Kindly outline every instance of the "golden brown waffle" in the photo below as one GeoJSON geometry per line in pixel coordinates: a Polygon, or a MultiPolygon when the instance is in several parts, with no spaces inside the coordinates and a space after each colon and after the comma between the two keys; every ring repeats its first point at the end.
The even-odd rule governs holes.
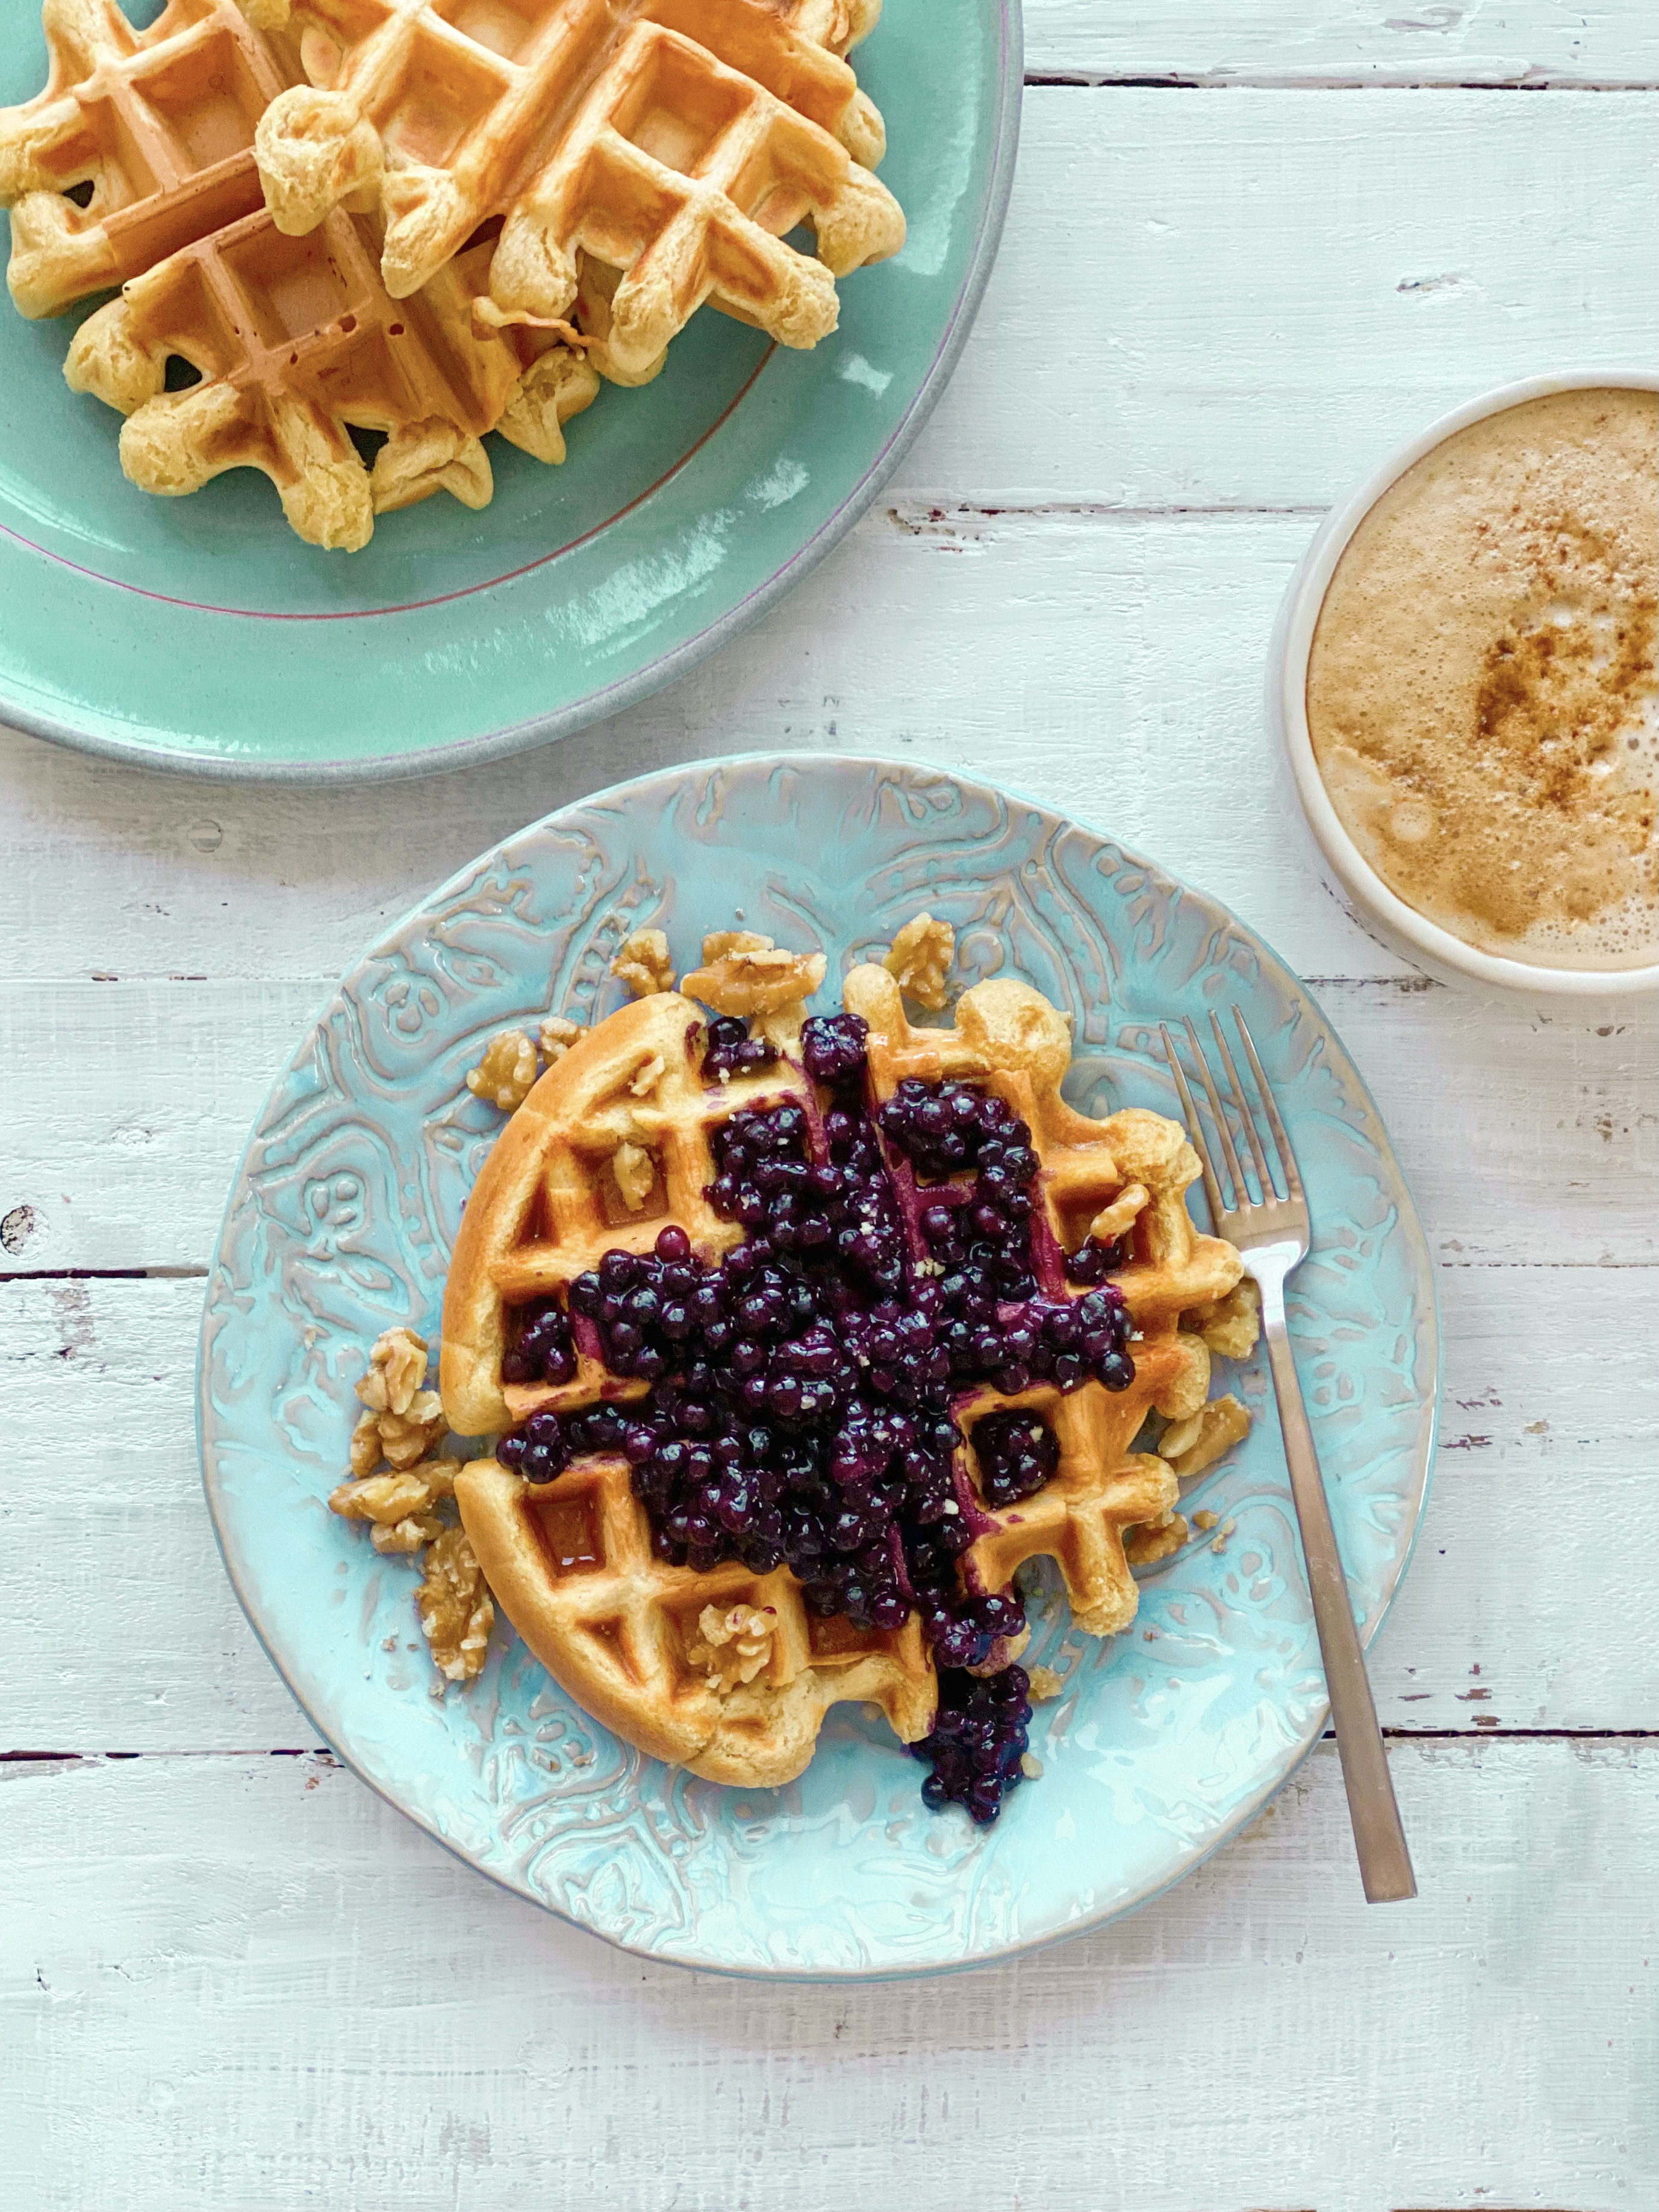
{"type": "Polygon", "coordinates": [[[0,112],[0,204],[12,208],[9,285],[18,309],[32,318],[58,313],[78,300],[149,270],[172,252],[257,211],[263,203],[252,155],[256,126],[270,99],[301,79],[296,52],[289,40],[262,40],[229,0],[172,0],[148,29],[135,33],[112,0],[45,0],[44,25],[51,64],[47,86],[33,101],[0,112]]]}
{"type": "MultiPolygon", "coordinates": [[[[1059,1562],[1079,1626],[1102,1635],[1133,1617],[1136,1589],[1123,1553],[1124,1528],[1168,1518],[1177,1480],[1163,1459],[1129,1449],[1151,1408],[1182,1419],[1206,1398],[1209,1354],[1178,1316],[1232,1287],[1242,1269],[1234,1248],[1194,1231],[1182,1194],[1198,1170],[1179,1126],[1133,1109],[1098,1123],[1073,1111],[1058,1097],[1071,1048],[1064,1022],[1035,991],[994,981],[964,994],[953,1030],[911,1030],[887,971],[861,967],[847,980],[845,1005],[868,1024],[870,1076],[881,1099],[906,1076],[966,1079],[1003,1096],[1027,1123],[1040,1158],[1048,1243],[1038,1228],[1037,1268],[1045,1296],[1065,1297],[1064,1257],[1102,1208],[1140,1188],[1133,1261],[1121,1279],[1137,1321],[1133,1384],[1116,1394],[1091,1381],[1067,1395],[1042,1383],[1012,1397],[983,1388],[957,1401],[980,1532],[963,1561],[972,1586],[1002,1591],[1019,1561],[1045,1553],[1059,1562]],[[1002,1511],[983,1507],[972,1436],[987,1412],[1027,1406],[1050,1420],[1061,1447],[1059,1471],[1037,1493],[1002,1511]]],[[[787,1569],[758,1576],[733,1563],[702,1573],[653,1557],[649,1522],[622,1458],[588,1455],[539,1486],[489,1458],[458,1477],[461,1516],[495,1593],[531,1650],[582,1705],[628,1741],[716,1780],[775,1784],[802,1771],[827,1706],[845,1697],[875,1700],[905,1741],[927,1732],[937,1691],[918,1616],[890,1632],[810,1615],[787,1569]],[[779,1623],[769,1667],[751,1682],[720,1691],[691,1657],[705,1607],[773,1607],[779,1623]]],[[[645,1254],[667,1224],[685,1229],[696,1259],[713,1265],[745,1234],[710,1206],[714,1132],[733,1112],[792,1099],[817,1106],[799,1061],[799,1009],[766,1019],[765,1034],[785,1057],[761,1073],[706,1088],[701,1066],[704,1016],[689,998],[666,991],[624,1007],[589,1033],[549,1070],[503,1131],[468,1202],[452,1262],[444,1308],[441,1388],[447,1418],[464,1434],[500,1431],[544,1409],[559,1412],[642,1395],[645,1383],[613,1378],[579,1346],[575,1377],[564,1384],[505,1385],[501,1372],[514,1305],[562,1291],[614,1249],[645,1254]]],[[[889,1151],[896,1182],[909,1169],[889,1151]]]]}
{"type": "Polygon", "coordinates": [[[793,1779],[810,1762],[824,1711],[836,1701],[876,1702],[902,1741],[917,1741],[929,1728],[937,1698],[917,1615],[898,1631],[857,1630],[843,1619],[820,1620],[807,1613],[796,1578],[785,1568],[758,1577],[734,1561],[702,1571],[668,1565],[653,1555],[647,1511],[633,1496],[624,1462],[589,1460],[538,1488],[490,1459],[468,1463],[456,1478],[463,1522],[491,1589],[528,1646],[581,1706],[625,1741],[716,1782],[769,1787],[793,1779]],[[691,1658],[705,1607],[771,1607],[777,1620],[769,1664],[752,1681],[720,1692],[691,1658]]]}
{"type": "Polygon", "coordinates": [[[170,256],[84,322],[71,345],[64,372],[72,389],[93,393],[128,416],[120,438],[121,465],[131,480],[150,492],[185,495],[229,468],[253,466],[270,477],[295,532],[317,546],[358,550],[372,536],[374,516],[445,490],[475,509],[490,501],[494,477],[480,438],[493,428],[545,462],[563,460],[562,422],[592,402],[599,380],[576,353],[523,328],[480,329],[472,313],[483,274],[479,254],[460,256],[416,299],[393,303],[379,283],[374,229],[367,219],[338,213],[306,239],[284,238],[264,208],[170,256]],[[176,356],[198,370],[201,380],[184,391],[165,390],[168,361],[176,356]],[[346,426],[386,434],[371,469],[363,462],[346,426]]]}
{"type": "MultiPolygon", "coordinates": [[[[843,1698],[875,1701],[905,1741],[925,1734],[936,1701],[918,1619],[892,1632],[811,1617],[787,1570],[757,1577],[734,1562],[704,1572],[667,1565],[652,1554],[649,1522],[622,1460],[588,1458],[539,1487],[489,1460],[470,1463],[457,1480],[463,1521],[492,1589],[530,1649],[583,1707],[628,1741],[717,1781],[770,1786],[793,1778],[808,1764],[824,1711],[843,1698]],[[690,1658],[705,1607],[773,1607],[778,1620],[769,1664],[753,1681],[720,1693],[690,1658]]],[[[811,1086],[786,1066],[707,1091],[701,1076],[702,1010],[678,993],[659,993],[621,1009],[573,1047],[539,1082],[502,1133],[468,1201],[446,1290],[441,1376],[446,1413],[464,1433],[498,1431],[539,1409],[562,1410],[641,1395],[643,1384],[613,1381],[586,1356],[565,1386],[501,1385],[507,1304],[562,1289],[613,1249],[647,1252],[669,1221],[686,1228],[697,1258],[714,1262],[744,1233],[714,1212],[703,1194],[716,1172],[709,1140],[719,1122],[739,1109],[804,1096],[811,1086]],[[652,1179],[638,1206],[625,1202],[615,1164],[623,1146],[645,1153],[652,1179]]],[[[787,1023],[771,1032],[787,1047],[799,1031],[787,1023]]]]}
{"type": "Polygon", "coordinates": [[[462,255],[416,301],[392,303],[379,282],[379,235],[367,221],[339,212],[307,240],[284,239],[264,208],[252,153],[256,123],[268,100],[300,75],[289,42],[261,39],[228,0],[173,0],[150,29],[136,33],[111,0],[48,0],[45,19],[52,70],[38,100],[0,114],[0,201],[13,201],[10,286],[24,313],[50,314],[116,283],[125,295],[90,317],[73,340],[64,373],[73,389],[92,392],[131,417],[120,440],[123,465],[131,480],[156,493],[185,494],[229,467],[256,466],[271,477],[298,534],[323,547],[361,548],[377,514],[411,504],[441,488],[475,508],[492,496],[492,470],[478,439],[493,428],[546,462],[563,459],[562,424],[597,392],[595,371],[542,330],[477,319],[489,252],[462,255]],[[386,434],[371,472],[346,434],[348,425],[386,434]],[[169,362],[187,362],[201,380],[186,390],[167,392],[169,362]],[[84,207],[69,194],[89,187],[84,207]]]}
{"type": "MultiPolygon", "coordinates": [[[[1117,1394],[1091,1380],[1067,1395],[1043,1383],[1011,1397],[981,1387],[956,1411],[970,1447],[977,1422],[999,1408],[1028,1407],[1048,1420],[1060,1447],[1059,1470],[1038,1492],[1005,1510],[986,1505],[974,1471],[980,1510],[993,1525],[964,1554],[964,1565],[984,1590],[1001,1590],[1024,1559],[1044,1553],[1059,1563],[1076,1623],[1092,1635],[1115,1633],[1134,1617],[1138,1593],[1122,1547],[1125,1528],[1164,1520],[1176,1503],[1177,1479],[1161,1457],[1129,1449],[1151,1410],[1177,1419],[1194,1412],[1209,1394],[1209,1354],[1200,1338],[1177,1327],[1182,1313],[1232,1288],[1243,1267],[1235,1247],[1195,1231],[1183,1194],[1201,1168],[1179,1124],[1140,1109],[1127,1109],[1099,1122],[1071,1109],[1059,1093],[1072,1054],[1067,1023],[1042,995],[1018,981],[994,980],[974,987],[958,1001],[953,1029],[913,1029],[905,1018],[899,986],[884,967],[858,967],[845,982],[844,1005],[867,1023],[870,1080],[878,1100],[888,1099],[908,1076],[930,1082],[965,1080],[1002,1097],[1028,1126],[1041,1164],[1033,1255],[1040,1290],[1050,1298],[1068,1296],[1063,1256],[1084,1243],[1091,1220],[1129,1188],[1145,1188],[1148,1199],[1133,1218],[1132,1260],[1113,1276],[1134,1318],[1134,1382],[1117,1394]]],[[[893,1161],[896,1178],[908,1178],[908,1164],[893,1161]]]]}
{"type": "Polygon", "coordinates": [[[847,44],[874,19],[863,0],[243,0],[258,26],[295,32],[310,85],[279,95],[260,120],[255,146],[267,200],[283,231],[303,235],[334,209],[377,197],[386,222],[382,276],[396,298],[417,291],[487,222],[503,217],[489,283],[499,306],[549,319],[567,315],[578,297],[580,257],[624,274],[612,289],[598,367],[623,381],[642,382],[690,315],[708,299],[792,347],[810,347],[836,326],[836,277],[899,249],[903,216],[871,171],[885,147],[880,119],[844,61],[819,40],[847,44]],[[783,234],[805,220],[816,230],[816,260],[783,244],[783,234]]]}
{"type": "MultiPolygon", "coordinates": [[[[561,1291],[611,1249],[647,1253],[665,1224],[684,1227],[698,1260],[711,1265],[743,1239],[744,1231],[716,1212],[704,1194],[716,1173],[710,1141],[720,1123],[737,1109],[805,1096],[811,1089],[801,1071],[784,1064],[708,1091],[701,1078],[702,1008],[677,993],[659,992],[623,1007],[584,1036],[540,1079],[501,1133],[469,1199],[452,1259],[445,1296],[441,1387],[450,1425],[462,1434],[497,1433],[540,1410],[556,1410],[641,1393],[641,1383],[601,1384],[601,1370],[585,1359],[574,1382],[562,1386],[501,1383],[509,1306],[561,1291]],[[645,1153],[652,1181],[641,1205],[629,1206],[617,1182],[616,1159],[623,1146],[645,1153]]],[[[788,1046],[799,1032],[798,1022],[769,1032],[788,1046]]]]}

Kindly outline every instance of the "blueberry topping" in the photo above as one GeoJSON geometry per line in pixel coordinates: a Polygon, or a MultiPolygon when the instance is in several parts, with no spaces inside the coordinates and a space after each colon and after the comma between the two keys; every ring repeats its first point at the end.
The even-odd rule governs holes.
{"type": "Polygon", "coordinates": [[[1069,1280],[1090,1285],[1105,1283],[1109,1275],[1120,1271],[1129,1259],[1128,1238],[1103,1243],[1091,1237],[1066,1260],[1066,1272],[1069,1280]]]}
{"type": "Polygon", "coordinates": [[[964,1804],[975,1822],[986,1826],[996,1819],[1006,1794],[1022,1781],[1030,1723],[1030,1680],[1024,1669],[1012,1665],[984,1680],[953,1668],[942,1668],[939,1676],[939,1704],[932,1734],[910,1748],[931,1770],[922,1783],[923,1799],[934,1808],[953,1801],[964,1804]]]}
{"type": "Polygon", "coordinates": [[[862,1080],[866,1063],[867,1025],[860,1016],[843,1014],[808,1018],[802,1024],[802,1055],[806,1073],[814,1081],[834,1090],[850,1086],[862,1080]]]}
{"type": "MultiPolygon", "coordinates": [[[[962,1802],[977,1821],[991,1821],[1018,1776],[1030,1709],[1020,1669],[975,1676],[1024,1626],[1018,1600],[967,1588],[959,1560],[974,1541],[973,1504],[958,1472],[969,1461],[951,1401],[981,1383],[1013,1395],[1042,1381],[1068,1392],[1091,1378],[1119,1389],[1133,1378],[1127,1304],[1087,1257],[1066,1262],[1080,1297],[1044,1296],[1033,1270],[1030,1223],[1038,1162],[1026,1127],[1004,1101],[965,1085],[907,1079],[876,1117],[865,1104],[866,1028],[856,1017],[837,1014],[803,1024],[802,1063],[820,1090],[821,1116],[791,1101],[732,1113],[714,1133],[709,1203],[744,1236],[716,1267],[698,1262],[684,1230],[671,1224],[643,1255],[613,1250],[568,1286],[567,1310],[592,1328],[608,1372],[649,1387],[625,1402],[535,1416],[497,1446],[501,1462],[544,1484],[585,1454],[623,1458],[660,1559],[701,1571],[735,1559],[758,1574],[787,1565],[816,1617],[842,1616],[862,1631],[898,1631],[917,1613],[937,1666],[941,1704],[934,1731],[916,1752],[930,1762],[928,1802],[962,1802]],[[891,1172],[882,1139],[910,1164],[919,1188],[891,1172]]],[[[972,1432],[981,1498],[995,1510],[1040,1491],[1058,1468],[1059,1442],[1042,1414],[1018,1407],[982,1415],[972,1432]]],[[[508,1381],[569,1380],[576,1365],[566,1308],[550,1299],[523,1308],[502,1370],[508,1381]]],[[[705,1070],[750,1073],[769,1048],[726,1018],[708,1024],[705,1070]]]]}
{"type": "Polygon", "coordinates": [[[1041,1415],[1029,1410],[1012,1409],[983,1415],[972,1431],[972,1443],[985,1502],[994,1509],[1006,1507],[1033,1494],[1054,1476],[1060,1462],[1059,1443],[1051,1426],[1041,1415]]]}
{"type": "Polygon", "coordinates": [[[703,1063],[704,1079],[713,1082],[758,1073],[775,1062],[776,1056],[772,1046],[763,1038],[750,1038],[746,1023],[735,1017],[720,1017],[708,1024],[703,1063]]]}
{"type": "Polygon", "coordinates": [[[576,1358],[568,1320],[556,1300],[541,1301],[520,1310],[518,1336],[502,1358],[502,1380],[513,1384],[565,1383],[574,1378],[576,1358]]]}

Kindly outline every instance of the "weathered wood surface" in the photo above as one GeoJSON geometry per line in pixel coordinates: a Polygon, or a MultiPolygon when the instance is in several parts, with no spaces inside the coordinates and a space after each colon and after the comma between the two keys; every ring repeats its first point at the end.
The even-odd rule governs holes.
{"type": "Polygon", "coordinates": [[[831,1989],[759,1985],[642,1966],[491,1889],[337,1769],[304,1759],[177,1759],[11,1769],[0,1790],[10,1832],[7,2009],[31,2024],[7,2175],[14,2202],[33,2206],[291,2212],[300,2205],[585,2212],[596,2204],[705,2212],[908,2206],[918,2212],[1394,2211],[1399,2206],[1649,2209],[1659,2163],[1650,2088],[1659,1744],[1396,1743],[1391,1761],[1423,1878],[1415,1905],[1367,1909],[1359,1899],[1333,1750],[1322,1748],[1261,1820],[1179,1890],[1115,1928],[957,1981],[831,1989]]]}
{"type": "Polygon", "coordinates": [[[1029,0],[1028,61],[1032,88],[1006,248],[956,383],[884,503],[805,589],[702,672],[635,712],[542,754],[441,781],[319,797],[154,778],[0,734],[0,1276],[1,1518],[10,1568],[0,1670],[4,1751],[77,1757],[0,1761],[0,1850],[6,1851],[0,2170],[24,2212],[459,2206],[790,2212],[1036,2207],[1062,2212],[1395,2212],[1402,2206],[1646,2212],[1659,2198],[1651,2087],[1659,1624],[1650,1597],[1659,1098],[1651,1016],[1504,1007],[1422,985],[1344,914],[1267,766],[1259,692],[1272,612],[1319,515],[1390,445],[1480,387],[1569,362],[1651,360],[1659,25],[1647,5],[1437,5],[1393,15],[1339,0],[1210,0],[1171,12],[1029,0]],[[200,1279],[247,1123],[337,970],[428,886],[523,820],[611,780],[702,752],[818,746],[909,750],[1016,782],[1096,822],[1224,897],[1310,977],[1374,1087],[1419,1198],[1437,1266],[1447,1344],[1442,1452],[1417,1562],[1376,1650],[1375,1675],[1425,1895],[1386,1913],[1360,1905],[1328,1745],[1253,1832],[1132,1923],[940,1990],[759,1989],[639,1966],[489,1889],[325,1759],[234,1607],[200,1502],[190,1405],[200,1279]]]}
{"type": "Polygon", "coordinates": [[[1627,0],[1584,6],[1544,0],[1431,0],[1431,4],[1389,8],[1389,0],[1206,0],[1206,4],[1103,5],[1102,0],[1024,0],[1026,68],[1030,77],[1230,85],[1248,82],[1315,87],[1415,85],[1621,85],[1659,80],[1659,21],[1651,9],[1627,0]]]}

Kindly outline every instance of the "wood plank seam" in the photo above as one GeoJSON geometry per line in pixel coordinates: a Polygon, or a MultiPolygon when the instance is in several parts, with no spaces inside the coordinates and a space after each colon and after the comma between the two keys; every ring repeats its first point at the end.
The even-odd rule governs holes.
{"type": "Polygon", "coordinates": [[[1299,76],[1292,73],[1176,73],[1144,75],[1086,72],[1028,72],[1022,82],[1028,88],[1208,91],[1253,90],[1336,93],[1356,92],[1536,92],[1610,94],[1659,90],[1659,81],[1642,77],[1589,79],[1535,74],[1529,69],[1513,73],[1462,77],[1407,76],[1299,76]]]}

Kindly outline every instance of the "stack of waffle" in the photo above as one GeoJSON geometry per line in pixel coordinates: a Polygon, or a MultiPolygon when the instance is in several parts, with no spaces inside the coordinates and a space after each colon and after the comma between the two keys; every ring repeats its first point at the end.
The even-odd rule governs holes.
{"type": "Polygon", "coordinates": [[[881,121],[842,56],[873,24],[880,0],[171,0],[149,30],[135,32],[112,0],[45,0],[50,78],[36,100],[0,112],[0,204],[11,208],[10,293],[25,315],[56,315],[117,286],[120,295],[83,320],[69,350],[67,380],[125,415],[119,450],[127,476],[147,490],[182,495],[231,466],[255,466],[272,479],[294,530],[316,545],[354,550],[368,542],[375,516],[443,490],[476,508],[493,495],[483,435],[494,430],[547,463],[564,459],[563,424],[596,397],[599,377],[637,386],[657,374],[670,341],[705,301],[794,347],[811,347],[836,325],[836,278],[898,250],[904,218],[872,171],[884,149],[881,121]],[[784,242],[802,221],[815,231],[816,258],[784,242]],[[350,432],[383,437],[371,467],[350,432]]]}

